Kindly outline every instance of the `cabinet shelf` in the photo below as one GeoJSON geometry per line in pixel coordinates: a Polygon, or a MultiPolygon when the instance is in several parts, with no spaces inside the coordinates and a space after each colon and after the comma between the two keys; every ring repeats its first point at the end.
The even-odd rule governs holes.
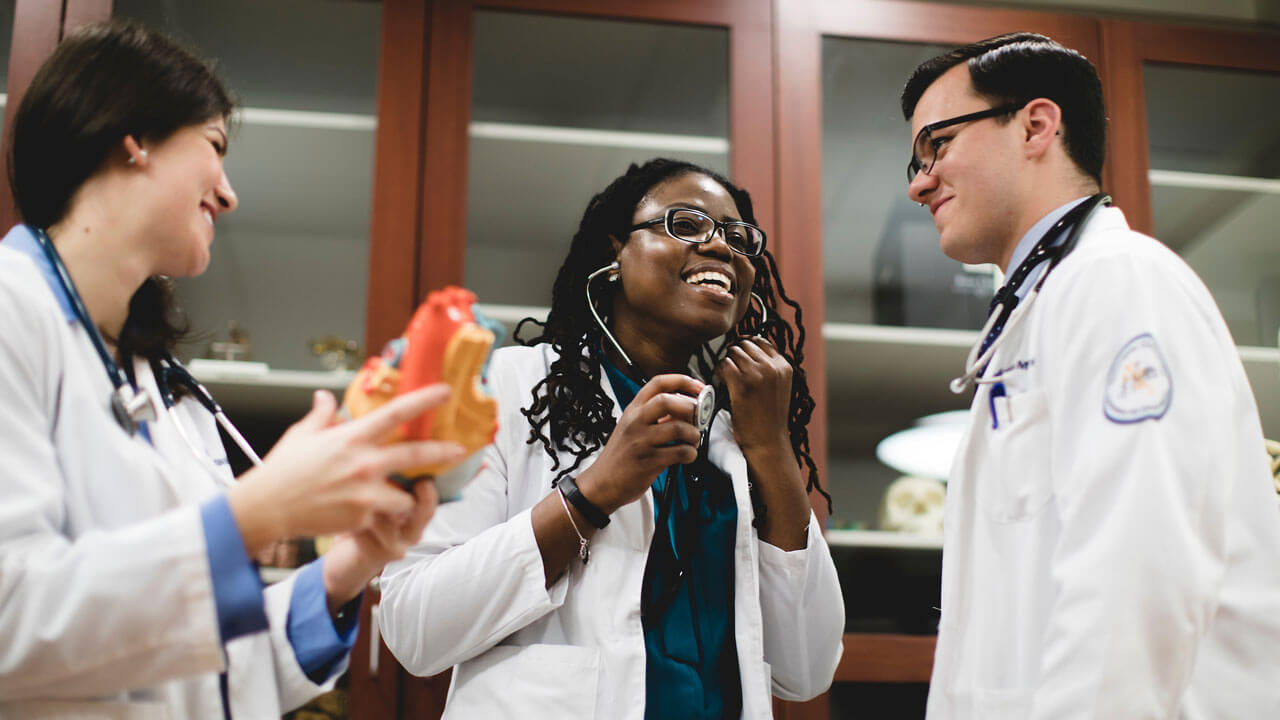
{"type": "MultiPolygon", "coordinates": [[[[662,133],[495,122],[470,122],[469,136],[476,139],[504,140],[572,145],[716,154],[728,154],[730,146],[727,138],[710,136],[662,133]]],[[[246,107],[237,112],[239,121],[245,125],[372,132],[377,128],[377,115],[246,107]]],[[[4,96],[0,93],[0,107],[4,106],[4,96]]]]}
{"type": "Polygon", "coordinates": [[[346,130],[371,132],[376,129],[377,119],[375,115],[364,114],[290,110],[246,107],[239,111],[238,116],[241,123],[248,125],[319,129],[346,130]]]}
{"type": "Polygon", "coordinates": [[[234,419],[252,415],[286,417],[293,420],[299,419],[311,408],[312,394],[316,389],[328,389],[339,397],[355,376],[355,371],[315,371],[272,369],[260,374],[220,371],[216,369],[198,368],[192,372],[234,419]]]}
{"type": "Polygon", "coordinates": [[[706,136],[654,133],[630,131],[488,122],[471,122],[469,128],[469,135],[473,138],[605,147],[717,154],[729,153],[729,141],[725,138],[706,136]]]}
{"type": "Polygon", "coordinates": [[[870,530],[844,530],[828,529],[825,534],[829,546],[838,547],[887,548],[921,550],[942,550],[944,540],[940,537],[917,535],[899,532],[870,530]]]}
{"type": "Polygon", "coordinates": [[[1172,187],[1269,194],[1280,194],[1280,179],[1261,178],[1207,173],[1152,169],[1148,173],[1150,185],[1161,187],[1172,187]]]}

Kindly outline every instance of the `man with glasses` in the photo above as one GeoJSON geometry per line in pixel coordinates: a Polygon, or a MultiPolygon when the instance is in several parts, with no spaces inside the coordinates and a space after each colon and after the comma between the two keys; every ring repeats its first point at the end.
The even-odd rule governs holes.
{"type": "Polygon", "coordinates": [[[1131,230],[1100,189],[1105,143],[1105,117],[1098,75],[1086,58],[1041,35],[1018,33],[984,40],[926,61],[909,78],[901,102],[912,131],[908,194],[932,214],[944,254],[961,262],[998,264],[1008,280],[992,302],[992,313],[954,390],[976,384],[968,433],[953,466],[947,500],[940,626],[928,707],[929,718],[1280,718],[1280,522],[1254,401],[1231,337],[1208,291],[1187,265],[1159,242],[1131,230]]]}

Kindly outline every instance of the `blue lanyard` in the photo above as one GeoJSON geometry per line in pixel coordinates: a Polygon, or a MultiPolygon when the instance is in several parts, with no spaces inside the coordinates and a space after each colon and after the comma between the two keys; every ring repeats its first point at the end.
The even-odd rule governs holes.
{"type": "Polygon", "coordinates": [[[35,228],[34,234],[57,279],[63,293],[94,347],[113,387],[110,401],[113,414],[117,422],[131,435],[140,432],[150,443],[150,436],[144,421],[154,416],[154,408],[148,395],[144,392],[140,392],[112,357],[101,334],[93,323],[64,263],[44,229],[35,228]]]}

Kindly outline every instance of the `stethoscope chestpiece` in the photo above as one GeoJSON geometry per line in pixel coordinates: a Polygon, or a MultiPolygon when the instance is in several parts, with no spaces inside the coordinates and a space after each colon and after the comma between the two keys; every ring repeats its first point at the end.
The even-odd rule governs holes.
{"type": "Polygon", "coordinates": [[[130,385],[123,385],[113,390],[110,397],[111,410],[116,421],[128,434],[133,435],[138,432],[139,424],[146,421],[154,421],[157,417],[155,405],[147,391],[135,391],[130,385]]]}
{"type": "Polygon", "coordinates": [[[713,387],[709,384],[703,387],[696,399],[695,423],[700,435],[705,435],[711,424],[715,409],[715,392],[713,387]]]}

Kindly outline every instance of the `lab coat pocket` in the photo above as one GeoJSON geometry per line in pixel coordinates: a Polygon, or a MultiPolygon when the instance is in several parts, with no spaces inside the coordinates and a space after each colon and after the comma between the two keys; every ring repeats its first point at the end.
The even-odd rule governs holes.
{"type": "Polygon", "coordinates": [[[456,667],[443,720],[457,720],[475,718],[596,718],[596,702],[600,660],[598,649],[566,645],[535,644],[527,646],[497,646],[480,656],[456,667]]]}
{"type": "Polygon", "coordinates": [[[1031,716],[1031,706],[1032,694],[1031,690],[1017,690],[1013,691],[999,690],[976,690],[973,697],[973,717],[985,720],[1024,720],[1031,716]]]}
{"type": "Polygon", "coordinates": [[[990,467],[990,475],[979,480],[985,487],[984,507],[991,520],[1000,523],[1014,523],[1033,517],[1046,505],[1051,496],[1050,457],[1050,431],[1047,399],[1044,391],[1036,389],[994,398],[991,403],[997,427],[988,430],[990,467]]]}

